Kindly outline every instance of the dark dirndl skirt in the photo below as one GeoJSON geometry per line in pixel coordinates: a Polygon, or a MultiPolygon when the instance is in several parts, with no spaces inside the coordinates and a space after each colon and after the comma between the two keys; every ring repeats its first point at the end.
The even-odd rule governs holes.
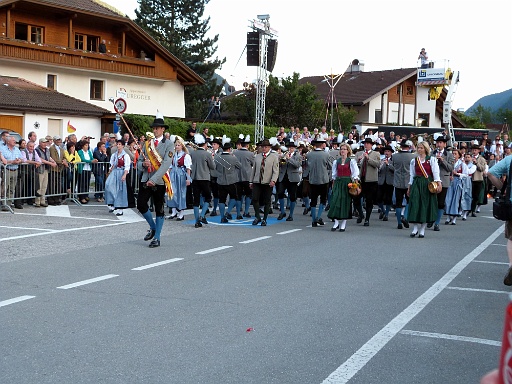
{"type": "Polygon", "coordinates": [[[352,217],[351,202],[352,198],[348,191],[349,191],[348,185],[351,181],[351,177],[339,177],[335,179],[333,186],[332,193],[329,210],[327,216],[330,219],[339,219],[337,220],[351,219],[352,217]]]}
{"type": "Polygon", "coordinates": [[[408,208],[408,215],[407,220],[411,223],[431,223],[435,221],[437,217],[438,204],[437,201],[437,195],[429,192],[428,187],[429,182],[433,181],[432,177],[427,178],[418,176],[414,178],[413,183],[410,188],[410,196],[408,208]]]}

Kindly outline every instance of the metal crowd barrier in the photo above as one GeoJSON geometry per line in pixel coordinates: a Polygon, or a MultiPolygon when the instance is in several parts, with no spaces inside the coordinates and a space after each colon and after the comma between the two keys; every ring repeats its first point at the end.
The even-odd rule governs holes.
{"type": "MultiPolygon", "coordinates": [[[[71,164],[67,167],[62,166],[53,168],[48,166],[42,165],[38,167],[32,164],[23,163],[16,166],[0,164],[0,203],[2,210],[14,213],[14,208],[26,205],[38,206],[59,205],[70,201],[78,205],[87,204],[89,200],[94,199],[101,202],[104,197],[107,173],[111,165],[107,162],[103,163],[79,163],[71,164]]],[[[139,189],[140,175],[133,166],[127,179],[136,198],[139,189]]]]}

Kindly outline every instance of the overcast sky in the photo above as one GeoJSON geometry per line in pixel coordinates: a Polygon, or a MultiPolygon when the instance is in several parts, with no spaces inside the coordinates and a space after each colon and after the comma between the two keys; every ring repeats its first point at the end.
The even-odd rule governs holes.
{"type": "MultiPolygon", "coordinates": [[[[368,0],[364,2],[332,0],[211,0],[205,11],[205,17],[210,17],[210,33],[219,35],[217,55],[221,58],[226,57],[226,62],[219,72],[235,89],[240,89],[244,81],[253,81],[257,76],[256,67],[246,67],[246,54],[242,55],[246,42],[246,33],[250,31],[249,22],[260,14],[270,14],[270,26],[278,32],[278,53],[273,75],[278,77],[291,75],[297,71],[301,77],[343,73],[354,58],[365,63],[364,71],[374,71],[416,67],[420,48],[425,47],[430,59],[436,62],[436,68],[450,67],[460,72],[460,82],[453,99],[453,109],[468,109],[481,97],[490,94],[499,93],[512,88],[512,27],[511,23],[512,1],[508,0],[458,0],[402,1],[368,0]]],[[[138,5],[137,0],[103,0],[119,9],[133,19],[138,5]]]]}

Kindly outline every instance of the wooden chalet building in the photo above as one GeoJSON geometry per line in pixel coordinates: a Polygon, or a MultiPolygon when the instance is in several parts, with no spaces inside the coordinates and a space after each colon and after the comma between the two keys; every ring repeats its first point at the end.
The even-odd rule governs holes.
{"type": "MultiPolygon", "coordinates": [[[[205,83],[202,78],[158,43],[129,18],[113,8],[98,0],[0,0],[0,75],[24,79],[111,112],[101,118],[101,130],[112,132],[115,115],[112,102],[108,98],[124,98],[127,102],[127,113],[155,115],[158,110],[168,117],[185,117],[184,87],[205,83]]],[[[48,131],[48,122],[40,119],[38,137],[44,136],[48,131]]],[[[0,115],[25,116],[19,108],[17,113],[0,109],[0,115]]],[[[61,123],[61,135],[66,135],[67,119],[63,117],[61,123]]],[[[0,128],[12,129],[4,123],[0,128]]],[[[24,127],[30,127],[32,122],[27,122],[24,127]]],[[[90,132],[92,137],[101,133],[90,132]]],[[[19,132],[25,137],[28,132],[19,132]]]]}
{"type": "MultiPolygon", "coordinates": [[[[442,115],[443,103],[446,97],[446,91],[442,92],[440,97],[436,100],[429,100],[429,88],[416,86],[417,74],[417,68],[411,68],[364,72],[364,65],[355,59],[341,77],[326,81],[324,76],[303,77],[299,83],[310,83],[315,86],[319,98],[325,100],[328,108],[334,103],[357,111],[356,124],[360,127],[371,127],[386,124],[402,126],[409,125],[427,127],[442,127],[442,115]]],[[[460,120],[452,113],[453,127],[465,127],[460,120]]]]}

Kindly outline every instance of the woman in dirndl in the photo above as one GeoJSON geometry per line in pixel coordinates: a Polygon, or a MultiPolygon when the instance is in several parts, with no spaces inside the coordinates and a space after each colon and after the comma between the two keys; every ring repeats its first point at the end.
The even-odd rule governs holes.
{"type": "Polygon", "coordinates": [[[114,212],[118,216],[123,216],[123,209],[128,208],[128,200],[126,179],[131,167],[131,161],[129,156],[124,149],[124,140],[117,140],[116,145],[117,151],[112,154],[110,160],[110,173],[105,183],[105,200],[110,212],[114,212]]]}
{"type": "Polygon", "coordinates": [[[407,194],[409,196],[408,221],[414,224],[414,227],[410,237],[414,237],[419,233],[419,238],[424,238],[425,230],[427,223],[433,223],[437,217],[437,194],[429,192],[428,184],[433,181],[437,181],[437,190],[439,193],[442,187],[437,159],[430,156],[430,146],[425,141],[417,143],[417,157],[410,162],[410,179],[407,194]]]}
{"type": "Polygon", "coordinates": [[[456,225],[456,218],[461,215],[463,211],[470,210],[472,206],[467,207],[463,207],[463,201],[462,196],[465,185],[469,182],[471,186],[471,180],[468,174],[468,168],[463,159],[459,150],[455,149],[452,152],[455,161],[452,176],[451,183],[447,191],[445,202],[445,211],[448,217],[444,224],[456,225]]]}
{"type": "Polygon", "coordinates": [[[340,232],[344,232],[347,220],[352,218],[352,212],[351,208],[352,196],[349,192],[349,183],[359,180],[359,169],[355,159],[351,159],[352,153],[350,146],[346,143],[342,143],[339,150],[341,156],[332,163],[332,178],[334,181],[330,206],[327,217],[334,220],[334,226],[330,229],[335,232],[338,228],[340,232]]]}
{"type": "Polygon", "coordinates": [[[187,206],[186,193],[187,195],[187,188],[191,183],[191,175],[190,177],[192,161],[184,142],[177,138],[176,137],[175,146],[175,153],[170,168],[170,177],[173,193],[172,199],[167,199],[167,206],[172,209],[169,219],[173,219],[177,217],[178,221],[184,220],[184,211],[187,206]]]}

